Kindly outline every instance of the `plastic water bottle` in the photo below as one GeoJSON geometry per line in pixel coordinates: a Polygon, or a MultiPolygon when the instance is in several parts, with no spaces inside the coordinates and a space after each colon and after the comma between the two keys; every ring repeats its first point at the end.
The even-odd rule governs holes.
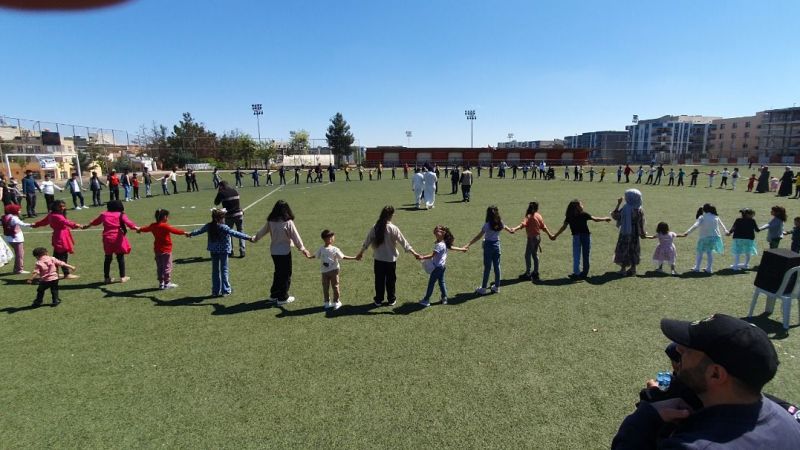
{"type": "Polygon", "coordinates": [[[660,371],[657,374],[657,381],[659,389],[662,389],[663,391],[664,383],[664,372],[660,371]]]}
{"type": "Polygon", "coordinates": [[[670,387],[672,375],[671,372],[664,372],[663,379],[663,390],[666,390],[670,387]]]}

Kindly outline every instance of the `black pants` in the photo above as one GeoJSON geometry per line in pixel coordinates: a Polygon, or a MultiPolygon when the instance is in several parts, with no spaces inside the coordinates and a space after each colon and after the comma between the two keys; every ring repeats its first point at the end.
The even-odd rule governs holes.
{"type": "MultiPolygon", "coordinates": [[[[68,259],[69,253],[65,252],[62,253],[53,251],[53,257],[65,263],[68,263],[68,259]]],[[[70,271],[68,267],[62,266],[62,271],[65,276],[69,275],[70,271]]]]}
{"type": "Polygon", "coordinates": [[[80,205],[82,208],[84,205],[84,200],[83,196],[81,192],[73,192],[72,195],[72,199],[73,203],[76,208],[80,205]]]}
{"type": "MultiPolygon", "coordinates": [[[[235,228],[238,232],[243,232],[243,216],[239,216],[237,217],[226,217],[225,220],[226,225],[231,228],[235,228]]],[[[239,250],[241,255],[244,255],[245,251],[245,240],[239,238],[239,250]]],[[[231,244],[233,238],[229,237],[231,240],[231,244]]],[[[233,245],[230,246],[233,248],[233,245]]]]}
{"type": "Polygon", "coordinates": [[[291,253],[284,255],[271,255],[274,263],[274,269],[273,282],[270,291],[270,297],[280,301],[285,300],[289,297],[288,293],[291,285],[292,263],[291,253]]]}
{"type": "Polygon", "coordinates": [[[375,294],[374,301],[377,303],[382,303],[384,299],[384,291],[386,295],[386,298],[390,303],[396,301],[396,262],[388,262],[375,260],[374,263],[375,287],[375,294]]]}
{"type": "MultiPolygon", "coordinates": [[[[125,254],[116,254],[120,277],[125,277],[126,272],[125,261],[125,254]]],[[[107,253],[104,260],[104,278],[109,279],[110,277],[110,267],[113,259],[113,255],[107,253]]]]}
{"type": "Polygon", "coordinates": [[[451,183],[452,189],[451,193],[454,194],[456,194],[458,191],[458,181],[451,183]]]}
{"type": "Polygon", "coordinates": [[[109,188],[109,201],[118,200],[119,200],[119,187],[117,186],[113,186],[109,188]]]}
{"type": "Polygon", "coordinates": [[[101,192],[98,188],[98,190],[93,190],[92,193],[92,202],[93,206],[101,206],[102,204],[101,196],[101,192]]]}
{"type": "Polygon", "coordinates": [[[198,183],[197,183],[196,179],[192,179],[191,186],[191,190],[195,192],[199,191],[198,183]]]}
{"type": "Polygon", "coordinates": [[[26,203],[26,210],[28,217],[33,216],[36,214],[35,210],[36,204],[36,196],[35,192],[33,193],[25,193],[26,203]]]}
{"type": "Polygon", "coordinates": [[[40,304],[42,303],[45,292],[49,289],[51,293],[52,303],[55,304],[59,303],[59,289],[58,291],[59,280],[58,279],[51,281],[40,281],[37,290],[37,295],[34,304],[40,304]]]}
{"type": "Polygon", "coordinates": [[[54,194],[44,194],[45,199],[46,203],[47,210],[49,211],[52,203],[54,202],[54,194]]]}
{"type": "Polygon", "coordinates": [[[470,202],[471,185],[462,185],[462,200],[466,202],[470,202]]]}
{"type": "Polygon", "coordinates": [[[178,194],[177,181],[171,180],[170,180],[173,187],[173,192],[174,194],[178,194]]]}

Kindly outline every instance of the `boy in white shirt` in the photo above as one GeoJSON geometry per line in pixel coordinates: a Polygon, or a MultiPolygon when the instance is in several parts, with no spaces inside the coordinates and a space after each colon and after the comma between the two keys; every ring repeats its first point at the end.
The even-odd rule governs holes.
{"type": "Polygon", "coordinates": [[[44,195],[48,212],[50,209],[50,205],[54,200],[55,190],[63,191],[63,189],[55,184],[51,179],[49,174],[45,174],[45,178],[43,182],[40,183],[40,187],[44,195]]]}
{"type": "Polygon", "coordinates": [[[325,244],[308,258],[316,258],[320,259],[321,265],[321,274],[324,299],[323,307],[326,309],[332,308],[337,311],[342,305],[340,298],[339,278],[340,260],[355,260],[356,257],[344,255],[341,250],[333,245],[335,241],[335,233],[325,228],[320,235],[325,244]],[[333,302],[330,301],[329,291],[332,286],[333,290],[333,302]]]}

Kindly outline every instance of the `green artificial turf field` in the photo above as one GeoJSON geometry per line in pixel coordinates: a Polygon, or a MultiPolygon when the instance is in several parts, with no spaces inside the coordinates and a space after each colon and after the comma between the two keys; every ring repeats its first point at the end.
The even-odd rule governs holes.
{"type": "MultiPolygon", "coordinates": [[[[174,280],[180,288],[158,291],[150,235],[128,234],[134,250],[128,258],[129,283],[103,285],[100,229],[74,232],[77,252],[70,259],[81,279],[61,281],[62,306],[29,309],[36,288],[11,273],[11,265],[0,269],[0,375],[0,441],[3,447],[387,447],[607,448],[622,419],[631,412],[646,379],[669,367],[658,322],[661,318],[698,319],[718,311],[741,317],[748,311],[755,271],[732,273],[729,237],[725,255],[716,257],[714,275],[689,274],[673,277],[654,273],[650,258],[657,242],[644,240],[638,277],[620,278],[611,260],[617,232],[613,223],[590,223],[593,238],[590,279],[576,283],[565,277],[571,270],[571,238],[568,231],[555,242],[544,240],[540,285],[516,279],[523,270],[524,232],[501,235],[504,284],[499,294],[480,297],[472,293],[480,283],[483,256],[477,243],[467,254],[450,252],[446,277],[452,304],[422,309],[415,304],[423,295],[428,280],[419,263],[406,253],[398,261],[398,305],[372,308],[373,284],[371,252],[361,261],[343,261],[341,275],[343,308],[330,314],[323,311],[318,262],[293,251],[294,271],[291,292],[298,300],[282,308],[266,302],[273,273],[268,239],[248,246],[247,258],[230,260],[233,296],[210,298],[210,267],[205,236],[189,239],[174,237],[174,280]]],[[[385,203],[397,208],[394,220],[418,252],[431,252],[434,224],[448,225],[462,246],[481,229],[487,204],[497,204],[507,225],[518,225],[530,200],[539,200],[544,220],[553,231],[561,225],[567,201],[578,197],[592,215],[607,216],[627,187],[608,175],[604,183],[553,181],[476,178],[470,204],[450,194],[450,179],[442,179],[434,210],[412,211],[410,180],[391,180],[387,170],[382,181],[346,182],[307,184],[240,189],[247,233],[257,232],[276,199],[288,200],[306,246],[312,251],[320,246],[319,232],[326,227],[336,231],[336,246],[354,256],[385,203]]],[[[800,213],[800,201],[744,192],[745,179],[735,191],[707,188],[703,177],[697,189],[641,185],[650,234],[659,221],[667,221],[674,232],[686,231],[701,203],[714,202],[728,227],[744,206],[754,207],[759,224],[767,223],[772,204],[786,205],[790,220],[800,213]]],[[[125,203],[127,215],[139,225],[148,225],[157,206],[171,210],[170,223],[192,229],[209,220],[214,193],[208,175],[200,177],[202,191],[125,203]]],[[[797,353],[799,331],[793,327],[788,336],[773,340],[782,364],[765,391],[800,402],[797,353]]],[[[50,229],[26,230],[26,269],[33,268],[33,247],[50,247],[50,229]]],[[[679,273],[693,265],[697,235],[677,240],[679,273]]],[[[780,328],[781,313],[756,321],[773,336],[780,328]]],[[[69,219],[85,224],[101,210],[69,211],[69,219]]],[[[760,249],[766,245],[764,233],[757,237],[760,249]]]]}

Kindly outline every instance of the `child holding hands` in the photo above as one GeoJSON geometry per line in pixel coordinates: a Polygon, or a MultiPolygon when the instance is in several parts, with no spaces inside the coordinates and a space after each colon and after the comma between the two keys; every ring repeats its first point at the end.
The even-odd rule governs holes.
{"type": "Polygon", "coordinates": [[[324,243],[314,254],[309,256],[310,259],[316,258],[320,259],[321,267],[321,277],[324,300],[323,305],[324,309],[332,308],[337,311],[342,305],[340,298],[340,286],[339,282],[340,260],[355,260],[357,257],[344,255],[342,251],[333,245],[335,241],[335,233],[330,230],[326,229],[321,232],[321,237],[324,243]],[[332,287],[333,293],[333,300],[332,302],[329,293],[332,287]]]}
{"type": "Polygon", "coordinates": [[[58,267],[63,267],[75,271],[76,267],[68,264],[56,258],[49,256],[46,249],[41,247],[34,248],[33,254],[37,261],[32,276],[26,282],[31,285],[35,279],[39,278],[39,285],[37,288],[37,296],[33,303],[34,308],[42,304],[44,293],[50,288],[53,308],[61,303],[59,296],[58,288],[59,280],[58,267]]]}
{"type": "Polygon", "coordinates": [[[512,228],[512,233],[524,228],[526,229],[527,241],[524,257],[525,261],[525,272],[519,277],[522,279],[529,279],[533,282],[539,281],[539,258],[538,254],[541,250],[541,232],[544,231],[549,237],[553,237],[543,220],[542,216],[538,213],[539,207],[538,202],[534,201],[529,203],[525,216],[520,224],[516,227],[512,228]],[[531,258],[533,261],[533,270],[531,273],[531,258]]]}
{"type": "Polygon", "coordinates": [[[452,245],[454,241],[454,237],[449,228],[438,224],[433,231],[436,241],[432,253],[425,255],[421,255],[419,259],[425,261],[426,272],[430,268],[428,285],[425,296],[419,303],[424,307],[430,306],[430,298],[433,292],[435,284],[438,282],[441,293],[441,301],[443,305],[447,305],[447,291],[444,275],[445,277],[447,254],[450,249],[458,251],[467,252],[467,247],[456,247],[452,245]]]}

